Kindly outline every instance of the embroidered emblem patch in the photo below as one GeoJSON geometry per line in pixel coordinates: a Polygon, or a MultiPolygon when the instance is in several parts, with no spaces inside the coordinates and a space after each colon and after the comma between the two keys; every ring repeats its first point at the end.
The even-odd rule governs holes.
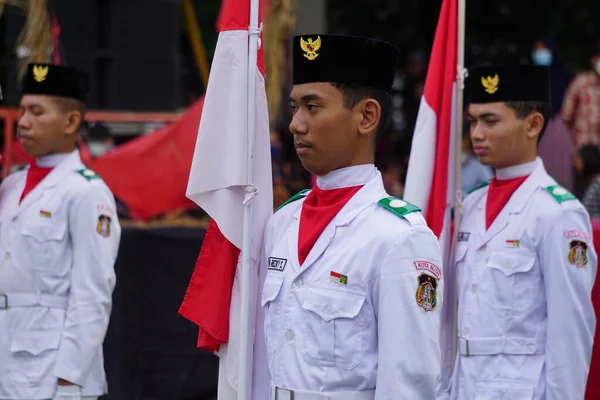
{"type": "Polygon", "coordinates": [[[437,302],[436,290],[437,288],[437,280],[432,276],[428,274],[422,273],[418,278],[418,282],[419,284],[416,293],[416,300],[417,304],[421,307],[427,312],[432,311],[436,308],[437,302]]]}
{"type": "Polygon", "coordinates": [[[591,240],[590,236],[583,232],[575,230],[564,231],[564,236],[569,239],[575,238],[583,240],[584,242],[588,242],[591,240]]]}
{"type": "Polygon", "coordinates": [[[51,212],[44,210],[40,210],[40,216],[46,218],[51,218],[52,214],[51,212]]]}
{"type": "Polygon", "coordinates": [[[97,225],[96,230],[101,236],[105,237],[109,237],[111,232],[110,231],[111,218],[108,216],[103,214],[99,216],[97,225]]]}
{"type": "Polygon", "coordinates": [[[457,237],[458,242],[467,242],[469,238],[470,234],[470,232],[459,232],[458,235],[458,239],[457,237]]]}
{"type": "Polygon", "coordinates": [[[268,261],[268,269],[272,270],[283,271],[284,271],[285,267],[287,263],[287,260],[285,259],[273,257],[269,257],[268,261]]]}
{"type": "Polygon", "coordinates": [[[344,284],[342,285],[347,285],[348,281],[348,277],[339,273],[332,271],[331,270],[330,277],[330,281],[337,283],[344,284]]]}
{"type": "Polygon", "coordinates": [[[497,92],[500,80],[498,75],[496,74],[495,73],[494,77],[489,76],[487,77],[481,77],[481,82],[483,86],[485,91],[490,94],[493,94],[497,92]]]}
{"type": "Polygon", "coordinates": [[[305,52],[304,57],[311,61],[315,59],[320,55],[316,52],[321,48],[321,39],[319,35],[315,41],[311,37],[306,41],[301,37],[300,42],[301,49],[305,52]]]}
{"type": "Polygon", "coordinates": [[[518,248],[520,244],[519,240],[506,240],[505,243],[507,248],[518,248]]]}
{"type": "Polygon", "coordinates": [[[585,242],[578,240],[574,240],[570,242],[570,250],[568,255],[568,259],[570,263],[574,265],[578,268],[581,268],[587,266],[588,262],[587,250],[588,246],[585,242]]]}
{"type": "Polygon", "coordinates": [[[441,272],[438,266],[430,262],[426,261],[415,261],[414,264],[417,270],[424,271],[428,271],[432,273],[435,277],[437,280],[441,279],[441,272]]]}

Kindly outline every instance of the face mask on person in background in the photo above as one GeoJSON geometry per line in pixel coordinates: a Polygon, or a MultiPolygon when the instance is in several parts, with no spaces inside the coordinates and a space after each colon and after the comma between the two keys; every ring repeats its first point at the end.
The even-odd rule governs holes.
{"type": "Polygon", "coordinates": [[[598,57],[595,62],[594,64],[594,68],[596,72],[600,75],[600,57],[598,57]]]}
{"type": "Polygon", "coordinates": [[[552,52],[548,49],[543,48],[545,49],[537,49],[532,52],[532,58],[533,62],[535,65],[546,66],[550,66],[552,63],[552,57],[553,59],[552,52]]]}
{"type": "Polygon", "coordinates": [[[113,148],[113,145],[109,143],[101,142],[97,141],[93,141],[88,143],[88,149],[91,154],[95,157],[97,157],[101,156],[113,148]]]}

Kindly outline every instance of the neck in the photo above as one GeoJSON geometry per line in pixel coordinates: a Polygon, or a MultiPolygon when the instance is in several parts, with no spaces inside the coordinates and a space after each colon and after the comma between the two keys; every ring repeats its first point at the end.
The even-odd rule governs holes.
{"type": "Polygon", "coordinates": [[[51,154],[35,158],[36,165],[40,167],[51,168],[58,166],[60,164],[72,154],[73,154],[73,150],[72,152],[58,153],[51,154]]]}
{"type": "Polygon", "coordinates": [[[355,166],[347,167],[335,170],[327,174],[317,178],[317,186],[321,189],[326,190],[342,188],[363,185],[372,180],[377,174],[377,170],[373,164],[364,164],[355,166]]]}
{"type": "Polygon", "coordinates": [[[517,178],[529,175],[535,170],[538,164],[538,157],[536,159],[530,162],[525,163],[496,170],[496,178],[499,180],[504,180],[517,178]]]}

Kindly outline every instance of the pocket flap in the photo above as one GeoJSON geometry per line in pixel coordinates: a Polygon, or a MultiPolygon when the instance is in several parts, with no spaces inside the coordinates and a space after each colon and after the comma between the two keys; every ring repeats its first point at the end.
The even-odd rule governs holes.
{"type": "Polygon", "coordinates": [[[323,320],[328,321],[338,318],[353,318],[357,316],[361,309],[366,298],[365,294],[330,289],[311,287],[308,291],[304,302],[302,308],[313,312],[320,316],[323,320]]]}
{"type": "Polygon", "coordinates": [[[283,284],[283,279],[278,279],[273,277],[267,276],[265,280],[264,285],[262,291],[261,306],[265,307],[265,304],[272,301],[276,299],[280,291],[283,284]]]}
{"type": "Polygon", "coordinates": [[[52,331],[28,331],[26,332],[13,332],[13,335],[10,347],[10,351],[14,353],[21,352],[26,352],[36,356],[47,350],[55,350],[59,347],[61,339],[61,333],[52,331]]]}
{"type": "Polygon", "coordinates": [[[534,265],[536,260],[535,256],[524,254],[508,254],[497,252],[491,254],[488,264],[489,267],[502,272],[507,276],[517,273],[524,273],[530,271],[534,265]]]}
{"type": "Polygon", "coordinates": [[[54,223],[50,224],[28,224],[24,225],[21,232],[25,235],[33,237],[39,241],[42,242],[50,240],[55,240],[57,241],[62,240],[65,234],[67,225],[64,223],[54,223]]]}

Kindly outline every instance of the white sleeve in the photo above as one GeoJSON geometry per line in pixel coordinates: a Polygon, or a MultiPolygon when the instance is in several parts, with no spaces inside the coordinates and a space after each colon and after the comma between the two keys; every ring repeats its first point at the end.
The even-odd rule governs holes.
{"type": "Polygon", "coordinates": [[[583,399],[589,370],[596,322],[595,312],[591,299],[591,293],[597,270],[597,256],[593,245],[591,224],[585,211],[571,208],[564,210],[542,237],[539,255],[542,267],[546,293],[548,322],[546,348],[546,400],[583,399]]]}
{"type": "Polygon", "coordinates": [[[112,304],[112,294],[116,281],[114,266],[118,251],[121,233],[121,229],[117,218],[114,197],[102,182],[90,182],[85,191],[77,195],[75,200],[69,209],[69,227],[72,244],[73,260],[69,298],[64,329],[54,374],[58,377],[81,386],[85,383],[91,364],[100,351],[108,327],[112,304]]]}
{"type": "Polygon", "coordinates": [[[386,257],[375,282],[373,295],[378,327],[378,367],[375,400],[430,400],[435,399],[441,361],[439,337],[443,287],[441,261],[441,252],[436,238],[430,230],[424,226],[416,226],[394,244],[386,257]]]}

